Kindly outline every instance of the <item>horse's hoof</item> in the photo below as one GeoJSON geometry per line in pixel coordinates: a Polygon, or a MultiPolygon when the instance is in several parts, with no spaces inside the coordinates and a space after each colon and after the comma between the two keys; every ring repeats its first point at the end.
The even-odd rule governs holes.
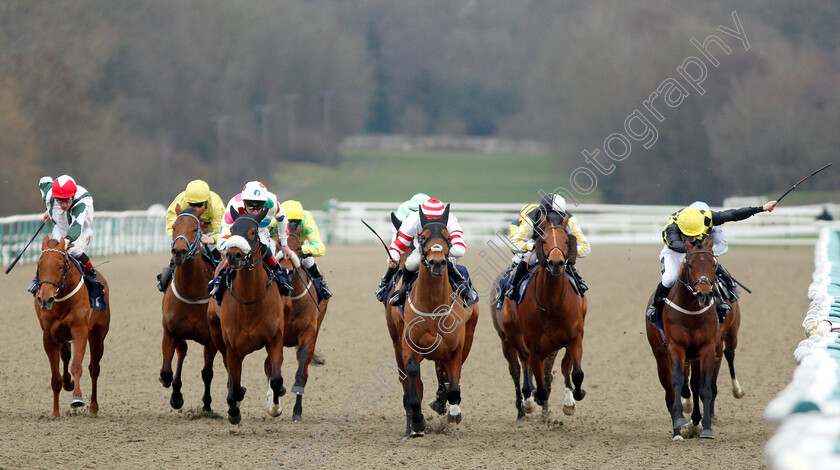
{"type": "Polygon", "coordinates": [[[445,412],[444,406],[440,404],[437,400],[431,400],[429,403],[430,408],[437,414],[442,416],[445,412]]]}
{"type": "Polygon", "coordinates": [[[98,404],[94,403],[91,403],[90,405],[89,412],[91,416],[97,416],[98,414],[98,404]]]}
{"type": "Polygon", "coordinates": [[[286,389],[285,387],[281,385],[279,393],[280,398],[281,397],[285,395],[287,390],[286,389]]]}
{"type": "Polygon", "coordinates": [[[574,392],[573,396],[576,401],[580,401],[584,399],[586,395],[586,391],[582,389],[579,390],[574,392]]]}
{"type": "Polygon", "coordinates": [[[74,389],[74,381],[71,377],[69,380],[65,380],[63,385],[63,389],[66,391],[73,391],[74,389]]]}
{"type": "Polygon", "coordinates": [[[743,398],[745,395],[745,390],[742,388],[738,388],[740,389],[734,389],[732,390],[733,396],[737,399],[743,398]]]}
{"type": "Polygon", "coordinates": [[[705,439],[713,439],[715,438],[714,433],[711,429],[703,429],[700,434],[699,437],[705,439]]]}
{"type": "Polygon", "coordinates": [[[299,423],[303,421],[303,420],[301,415],[293,415],[292,420],[292,422],[299,423]]]}
{"type": "Polygon", "coordinates": [[[228,418],[229,422],[233,425],[239,424],[241,421],[241,413],[237,410],[235,415],[231,414],[230,410],[228,418]]]}
{"type": "Polygon", "coordinates": [[[409,436],[411,438],[424,437],[424,431],[412,431],[409,436]]]}
{"type": "Polygon", "coordinates": [[[448,416],[448,422],[453,425],[460,424],[463,418],[462,412],[461,411],[459,405],[450,405],[448,416]]]}
{"type": "Polygon", "coordinates": [[[164,388],[168,388],[170,387],[172,383],[172,379],[166,380],[161,376],[160,375],[158,379],[164,388]]]}
{"type": "Polygon", "coordinates": [[[678,435],[673,436],[672,441],[682,441],[684,440],[682,436],[678,434],[678,435]]]}
{"type": "Polygon", "coordinates": [[[82,397],[73,397],[70,402],[70,407],[73,408],[77,408],[81,407],[85,405],[85,403],[82,397]]]}
{"type": "MultiPolygon", "coordinates": [[[[292,393],[296,395],[303,395],[304,393],[304,387],[299,385],[294,385],[292,389],[292,393]]],[[[285,392],[286,391],[281,391],[281,397],[285,392]]]]}
{"type": "Polygon", "coordinates": [[[173,394],[170,399],[170,404],[172,408],[177,410],[182,408],[181,407],[185,404],[184,403],[183,395],[179,395],[176,399],[176,396],[173,394]]]}
{"type": "Polygon", "coordinates": [[[533,397],[528,397],[523,403],[522,407],[524,411],[524,412],[529,414],[533,412],[535,410],[536,406],[536,402],[533,397]]]}
{"type": "Polygon", "coordinates": [[[564,405],[563,406],[563,411],[565,415],[570,416],[574,415],[575,411],[575,406],[574,404],[570,406],[564,405]]]}

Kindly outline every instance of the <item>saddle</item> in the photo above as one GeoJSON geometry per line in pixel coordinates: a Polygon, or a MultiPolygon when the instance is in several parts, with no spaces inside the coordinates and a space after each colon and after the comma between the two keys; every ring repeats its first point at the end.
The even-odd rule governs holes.
{"type": "MultiPolygon", "coordinates": [[[[566,273],[571,285],[575,292],[579,297],[583,297],[588,287],[578,272],[573,265],[566,265],[566,273]]],[[[508,269],[504,274],[498,288],[502,289],[497,297],[496,304],[496,309],[501,309],[504,298],[504,293],[510,288],[515,266],[508,269]]],[[[532,275],[529,271],[522,278],[516,288],[517,293],[516,298],[517,305],[521,304],[526,290],[532,275]]]]}
{"type": "MultiPolygon", "coordinates": [[[[208,283],[207,287],[209,295],[216,300],[217,304],[221,305],[225,290],[229,290],[236,273],[235,270],[226,267],[221,270],[218,275],[208,283]]],[[[289,279],[289,271],[284,267],[278,265],[277,269],[273,271],[266,264],[261,263],[269,277],[269,282],[275,282],[281,295],[286,296],[290,295],[292,291],[291,285],[289,279]]]]}

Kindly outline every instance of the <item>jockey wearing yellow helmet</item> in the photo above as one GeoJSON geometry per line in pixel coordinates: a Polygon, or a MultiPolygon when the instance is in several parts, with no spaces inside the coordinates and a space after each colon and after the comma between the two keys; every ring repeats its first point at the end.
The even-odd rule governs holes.
{"type": "Polygon", "coordinates": [[[332,293],[327,286],[322,274],[315,262],[314,258],[325,255],[326,248],[322,240],[316,223],[310,211],[304,210],[300,202],[295,200],[288,200],[281,203],[281,207],[285,210],[288,221],[288,229],[290,234],[296,232],[299,226],[301,231],[300,236],[301,245],[300,250],[302,254],[301,264],[308,272],[311,277],[320,282],[319,292],[324,299],[332,298],[332,293]]]}
{"type": "Polygon", "coordinates": [[[713,211],[696,207],[687,207],[672,214],[662,233],[665,245],[660,253],[660,257],[662,278],[656,289],[653,301],[646,312],[647,320],[654,322],[670,289],[678,280],[680,267],[686,252],[686,243],[709,236],[713,228],[727,222],[743,220],[761,212],[772,212],[776,206],[777,201],[770,201],[760,207],[747,207],[722,211],[713,211]]]}
{"type": "MultiPolygon", "coordinates": [[[[178,211],[188,211],[199,219],[202,236],[200,241],[203,245],[214,258],[219,259],[220,255],[215,246],[220,230],[225,208],[225,204],[218,194],[210,190],[209,186],[204,180],[193,180],[187,185],[185,190],[176,196],[167,209],[166,222],[166,233],[171,239],[174,223],[178,216],[178,211]]],[[[158,279],[157,287],[161,292],[165,292],[174,271],[174,261],[171,260],[169,265],[164,268],[158,279]]]]}

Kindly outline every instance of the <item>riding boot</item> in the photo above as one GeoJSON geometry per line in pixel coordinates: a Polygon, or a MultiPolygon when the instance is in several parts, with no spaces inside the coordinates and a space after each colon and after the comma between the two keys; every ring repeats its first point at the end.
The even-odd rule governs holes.
{"type": "Polygon", "coordinates": [[[731,306],[725,301],[723,297],[718,296],[714,299],[717,307],[717,312],[720,323],[723,323],[731,310],[731,306]]]}
{"type": "Polygon", "coordinates": [[[506,295],[509,299],[514,300],[517,288],[519,283],[526,273],[527,271],[527,261],[522,260],[518,265],[511,280],[509,289],[507,290],[506,295]]]}
{"type": "Polygon", "coordinates": [[[272,276],[278,286],[281,295],[287,296],[292,293],[292,287],[289,280],[288,270],[278,263],[271,267],[272,276]]]}
{"type": "Polygon", "coordinates": [[[326,284],[325,280],[317,265],[318,264],[313,263],[307,270],[310,276],[314,279],[320,280],[320,286],[319,293],[323,299],[327,299],[331,298],[333,294],[329,288],[326,284]]]}
{"type": "Polygon", "coordinates": [[[98,311],[105,311],[106,305],[104,298],[104,287],[101,283],[95,270],[92,267],[84,272],[84,279],[88,287],[91,307],[98,311]]]}
{"type": "Polygon", "coordinates": [[[567,265],[567,272],[572,275],[578,287],[580,296],[583,297],[588,288],[587,284],[585,282],[579,272],[574,265],[567,265]]]}
{"type": "Polygon", "coordinates": [[[670,288],[667,288],[660,282],[657,286],[654,296],[653,302],[651,304],[648,308],[646,314],[647,320],[654,324],[657,312],[661,309],[665,297],[670,290],[670,288]]]}
{"type": "Polygon", "coordinates": [[[412,282],[417,272],[418,271],[410,271],[404,268],[403,267],[402,271],[402,285],[400,289],[389,299],[389,304],[392,306],[397,306],[402,305],[405,301],[406,295],[410,286],[411,280],[412,282]]]}
{"type": "Polygon", "coordinates": [[[447,267],[450,279],[450,281],[463,300],[466,305],[471,305],[477,301],[477,295],[471,287],[470,283],[464,277],[461,272],[452,261],[447,260],[447,267]]]}
{"type": "Polygon", "coordinates": [[[157,277],[157,287],[160,292],[165,292],[174,272],[175,266],[172,260],[169,265],[163,268],[162,272],[157,277]]]}
{"type": "Polygon", "coordinates": [[[392,267],[389,266],[386,272],[382,277],[379,285],[375,291],[375,296],[380,302],[384,301],[385,290],[386,290],[389,283],[398,270],[398,268],[392,267]]]}
{"type": "Polygon", "coordinates": [[[225,281],[227,277],[229,272],[229,268],[225,267],[220,270],[217,276],[212,279],[208,284],[208,294],[217,301],[217,305],[221,305],[222,299],[223,298],[225,281]]]}
{"type": "Polygon", "coordinates": [[[27,291],[31,293],[33,296],[36,295],[39,289],[39,281],[38,276],[36,271],[36,274],[33,280],[29,286],[28,285],[27,291]]]}

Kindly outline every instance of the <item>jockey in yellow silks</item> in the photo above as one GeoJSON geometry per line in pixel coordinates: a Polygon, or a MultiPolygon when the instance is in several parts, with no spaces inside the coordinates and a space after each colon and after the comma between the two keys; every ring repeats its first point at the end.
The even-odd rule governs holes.
{"type": "Polygon", "coordinates": [[[310,211],[304,210],[300,202],[295,200],[286,200],[281,205],[285,211],[288,222],[288,227],[289,233],[296,231],[298,227],[301,227],[301,234],[300,238],[302,255],[301,264],[308,272],[313,279],[319,280],[320,284],[320,289],[319,291],[323,299],[329,299],[333,295],[326,283],[314,259],[314,258],[322,256],[326,253],[326,248],[321,238],[320,233],[314,218],[310,211]]]}

